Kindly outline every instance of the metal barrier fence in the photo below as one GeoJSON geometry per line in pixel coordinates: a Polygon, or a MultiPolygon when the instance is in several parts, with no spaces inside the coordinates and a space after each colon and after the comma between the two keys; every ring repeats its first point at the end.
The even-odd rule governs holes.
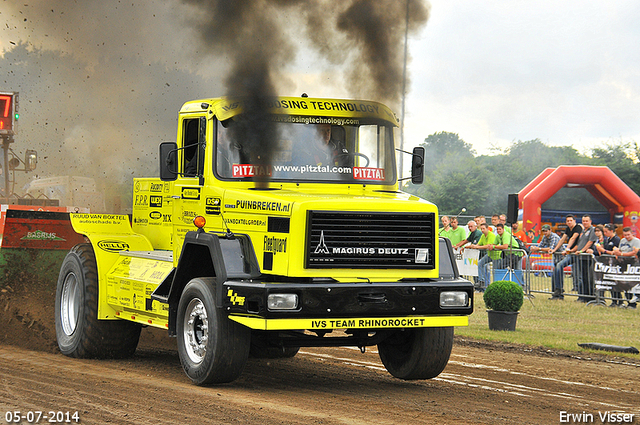
{"type": "MultiPolygon", "coordinates": [[[[616,304],[621,304],[625,301],[633,305],[640,297],[640,291],[635,289],[636,293],[631,293],[631,287],[640,282],[640,263],[636,257],[624,259],[609,255],[596,257],[592,254],[563,254],[529,253],[524,250],[504,250],[503,258],[490,261],[480,261],[483,255],[475,262],[483,267],[487,267],[491,282],[499,280],[511,280],[521,285],[526,295],[530,296],[539,293],[552,295],[556,289],[562,289],[562,296],[572,297],[589,304],[607,305],[607,301],[616,304]],[[628,269],[632,272],[619,278],[623,281],[633,282],[625,285],[626,291],[616,290],[617,286],[612,281],[617,277],[610,274],[610,270],[617,270],[621,273],[628,269]]],[[[478,283],[478,272],[464,276],[474,282],[478,283]]],[[[483,290],[490,282],[485,282],[485,286],[478,284],[476,289],[483,290]]]]}
{"type": "MultiPolygon", "coordinates": [[[[592,254],[585,253],[577,254],[554,254],[531,253],[526,256],[524,268],[523,288],[527,294],[537,293],[552,294],[557,290],[562,290],[561,295],[575,298],[589,304],[607,305],[607,301],[617,304],[621,304],[625,301],[629,302],[634,296],[630,291],[616,291],[614,286],[596,274],[596,264],[610,263],[611,265],[626,264],[639,264],[636,258],[625,261],[613,256],[607,255],[596,257],[592,254]]],[[[598,269],[602,269],[601,265],[598,269]]]]}

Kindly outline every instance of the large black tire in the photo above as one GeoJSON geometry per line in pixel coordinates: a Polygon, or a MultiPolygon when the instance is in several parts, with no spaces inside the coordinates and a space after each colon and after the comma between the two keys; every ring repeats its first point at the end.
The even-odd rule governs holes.
{"type": "Polygon", "coordinates": [[[139,339],[141,328],[139,324],[123,320],[101,320],[97,319],[98,307],[98,280],[96,260],[92,246],[88,244],[80,244],[73,247],[63,260],[57,284],[55,304],[55,325],[57,342],[62,353],[68,356],[79,358],[123,358],[132,356],[136,349],[139,339]]]}
{"type": "Polygon", "coordinates": [[[439,375],[447,365],[452,348],[454,332],[452,326],[443,328],[420,328],[402,329],[397,331],[378,345],[379,355],[386,369],[395,377],[406,380],[430,379],[439,375]]]}
{"type": "Polygon", "coordinates": [[[239,377],[245,365],[249,355],[251,334],[248,328],[229,319],[224,310],[216,308],[216,301],[215,280],[211,278],[194,278],[186,285],[183,291],[178,305],[177,320],[177,343],[180,360],[186,374],[197,385],[217,384],[231,382],[239,377]]]}

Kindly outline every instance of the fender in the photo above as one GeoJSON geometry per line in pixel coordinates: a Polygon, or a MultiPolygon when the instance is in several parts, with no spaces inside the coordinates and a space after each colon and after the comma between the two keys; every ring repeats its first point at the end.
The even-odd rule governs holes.
{"type": "Polygon", "coordinates": [[[98,319],[116,319],[115,310],[106,303],[106,295],[106,275],[120,255],[120,251],[152,251],[153,247],[146,237],[132,231],[128,215],[100,214],[89,214],[71,213],[70,218],[73,229],[76,233],[84,235],[92,245],[97,263],[99,295],[98,306],[98,319]]]}
{"type": "Polygon", "coordinates": [[[261,275],[256,255],[249,236],[245,234],[227,235],[223,233],[207,233],[202,230],[186,232],[182,249],[175,272],[169,275],[165,281],[152,294],[153,299],[169,304],[169,335],[175,335],[177,310],[180,297],[184,288],[191,279],[198,277],[213,277],[216,285],[216,304],[217,308],[223,308],[223,284],[229,279],[258,279],[261,275]]]}

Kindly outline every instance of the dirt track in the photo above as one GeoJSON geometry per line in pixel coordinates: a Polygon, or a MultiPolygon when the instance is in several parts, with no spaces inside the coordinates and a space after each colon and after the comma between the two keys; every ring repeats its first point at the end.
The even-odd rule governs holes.
{"type": "Polygon", "coordinates": [[[8,411],[77,412],[83,424],[203,424],[207,423],[272,424],[400,424],[404,423],[449,424],[552,424],[561,423],[561,413],[594,415],[592,423],[602,423],[597,413],[616,411],[635,415],[633,423],[640,424],[640,359],[594,356],[590,359],[572,357],[568,354],[535,348],[456,339],[450,364],[438,378],[427,381],[404,382],[391,377],[384,369],[375,350],[370,349],[364,354],[348,348],[304,349],[294,359],[278,360],[250,359],[240,379],[231,384],[206,388],[192,385],[180,367],[174,339],[166,337],[164,331],[144,329],[140,346],[133,359],[116,361],[76,360],[58,354],[53,328],[53,290],[21,288],[0,289],[0,424],[8,411]]]}
{"type": "Polygon", "coordinates": [[[122,361],[76,360],[57,354],[0,345],[0,413],[15,410],[78,412],[82,423],[167,424],[240,423],[244,424],[317,423],[395,424],[404,423],[551,424],[560,422],[560,412],[592,413],[599,424],[598,412],[615,411],[636,414],[635,423],[640,423],[639,364],[615,363],[522,352],[517,349],[506,351],[457,343],[448,367],[438,378],[428,381],[406,382],[392,378],[383,368],[376,353],[371,350],[364,354],[350,348],[304,349],[292,360],[250,360],[241,378],[232,384],[215,387],[199,387],[192,385],[182,371],[174,348],[159,348],[157,334],[149,342],[143,342],[133,359],[122,361]]]}

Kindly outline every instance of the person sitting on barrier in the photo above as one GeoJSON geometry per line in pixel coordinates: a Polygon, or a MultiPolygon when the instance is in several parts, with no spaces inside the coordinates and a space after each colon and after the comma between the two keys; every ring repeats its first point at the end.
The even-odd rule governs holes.
{"type": "Polygon", "coordinates": [[[507,268],[516,269],[521,269],[521,267],[523,252],[519,250],[520,246],[515,236],[506,231],[505,227],[502,223],[498,223],[496,227],[497,233],[495,240],[495,245],[493,249],[503,251],[501,259],[497,260],[494,265],[494,269],[503,269],[507,268]]]}
{"type": "Polygon", "coordinates": [[[577,270],[574,271],[574,287],[578,292],[579,296],[577,302],[588,302],[593,299],[594,289],[594,281],[593,277],[594,259],[593,255],[587,252],[592,249],[593,244],[597,241],[597,237],[594,226],[592,226],[592,220],[590,214],[585,214],[582,218],[582,222],[583,230],[578,239],[576,252],[578,255],[575,265],[577,270]]]}
{"type": "MultiPolygon", "coordinates": [[[[603,226],[603,234],[604,238],[603,243],[596,245],[596,249],[599,256],[614,255],[613,249],[619,246],[620,242],[620,238],[615,232],[615,225],[608,223],[603,226]]],[[[621,293],[621,292],[613,290],[611,292],[612,302],[609,307],[615,307],[622,306],[621,293]]]]}
{"type": "Polygon", "coordinates": [[[477,224],[474,220],[470,220],[467,224],[469,230],[469,234],[467,238],[461,241],[453,247],[464,249],[465,244],[477,244],[480,239],[483,233],[477,228],[477,224]]]}
{"type": "Polygon", "coordinates": [[[552,277],[552,287],[553,293],[550,299],[555,300],[564,300],[563,292],[564,293],[563,283],[564,275],[564,268],[572,264],[573,260],[570,254],[573,254],[577,249],[577,240],[582,231],[581,225],[577,224],[574,215],[568,214],[566,218],[567,229],[560,239],[555,247],[548,252],[553,254],[562,248],[563,244],[567,241],[567,249],[560,253],[565,257],[555,265],[552,277]]]}
{"type": "Polygon", "coordinates": [[[478,262],[478,280],[479,290],[483,291],[490,282],[489,263],[500,258],[501,252],[493,249],[495,242],[495,234],[489,230],[489,226],[484,222],[480,227],[482,235],[477,244],[468,245],[468,248],[483,250],[487,250],[488,254],[481,258],[478,262]]]}
{"type": "MultiPolygon", "coordinates": [[[[613,252],[616,257],[620,257],[624,264],[633,264],[637,263],[637,255],[640,248],[640,239],[633,236],[631,227],[623,227],[623,239],[621,239],[619,247],[614,248],[613,252]]],[[[634,297],[631,292],[627,291],[626,293],[626,297],[628,301],[628,308],[636,308],[637,297],[634,297]]]]}
{"type": "Polygon", "coordinates": [[[546,224],[542,226],[541,231],[542,236],[540,242],[537,246],[531,246],[529,250],[533,253],[537,252],[546,253],[551,253],[549,252],[559,244],[560,238],[557,234],[551,231],[550,225],[546,224]]]}

